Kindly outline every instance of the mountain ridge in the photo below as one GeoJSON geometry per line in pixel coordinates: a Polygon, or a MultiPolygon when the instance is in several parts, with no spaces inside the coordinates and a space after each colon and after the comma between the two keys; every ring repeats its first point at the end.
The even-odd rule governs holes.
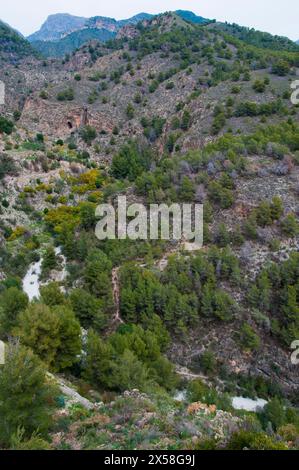
{"type": "MultiPolygon", "coordinates": [[[[141,21],[149,20],[158,15],[141,12],[127,19],[117,20],[114,18],[106,17],[98,15],[88,18],[74,16],[67,13],[59,13],[47,16],[48,17],[39,30],[27,37],[28,42],[43,41],[53,41],[62,39],[67,35],[81,29],[92,28],[106,29],[112,32],[117,33],[118,30],[129,24],[136,25],[141,21]]],[[[177,10],[176,13],[183,19],[197,24],[206,22],[207,20],[200,16],[195,15],[193,12],[184,10],[177,10]]]]}
{"type": "MultiPolygon", "coordinates": [[[[0,77],[6,86],[5,104],[0,107],[0,340],[8,343],[8,361],[0,371],[0,448],[45,448],[59,450],[102,450],[294,449],[299,447],[298,369],[291,360],[291,343],[299,337],[299,206],[299,110],[290,98],[292,82],[299,64],[299,54],[293,44],[263,33],[217,23],[194,24],[169,11],[142,25],[125,25],[115,41],[87,43],[63,59],[22,58],[22,45],[32,46],[9,29],[0,30],[0,50],[4,47],[0,77]],[[97,205],[117,203],[119,195],[150,210],[152,204],[204,204],[203,249],[186,251],[185,236],[178,240],[99,240],[95,235],[97,205]],[[32,374],[43,367],[45,378],[43,388],[37,386],[32,374]],[[250,408],[245,414],[239,406],[250,398],[251,404],[266,403],[264,408],[250,408]],[[60,388],[51,397],[44,393],[56,379],[60,388]],[[52,419],[48,423],[38,418],[44,406],[52,419]],[[44,443],[32,433],[43,428],[44,443]],[[12,377],[19,377],[17,391],[12,377]],[[24,416],[22,435],[19,417],[24,416]]],[[[90,31],[85,29],[48,44],[58,44],[90,31]]],[[[137,221],[128,216],[131,228],[137,221]]]]}

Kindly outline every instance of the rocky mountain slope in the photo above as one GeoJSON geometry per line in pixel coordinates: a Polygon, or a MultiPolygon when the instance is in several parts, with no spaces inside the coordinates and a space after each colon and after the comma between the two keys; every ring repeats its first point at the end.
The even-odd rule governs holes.
{"type": "MultiPolygon", "coordinates": [[[[61,14],[51,15],[42,26],[39,31],[28,37],[28,39],[36,50],[43,55],[49,57],[61,57],[74,51],[85,43],[94,39],[104,42],[119,35],[126,35],[130,36],[130,32],[134,26],[151,20],[154,16],[146,13],[139,13],[131,18],[118,21],[112,18],[97,16],[88,19],[75,17],[67,14],[61,14]]],[[[201,24],[209,21],[188,11],[179,10],[175,13],[185,20],[195,24],[201,24]]]]}
{"type": "Polygon", "coordinates": [[[37,41],[53,41],[61,39],[67,35],[77,30],[81,29],[85,26],[87,19],[82,17],[79,17],[68,14],[63,14],[59,13],[61,14],[50,15],[40,28],[40,30],[34,33],[27,38],[30,42],[37,41]]]}
{"type": "MultiPolygon", "coordinates": [[[[42,59],[35,56],[27,42],[24,56],[23,40],[4,28],[0,78],[6,85],[6,105],[0,105],[0,313],[0,339],[18,338],[27,351],[15,351],[21,358],[33,352],[53,374],[59,374],[95,405],[91,411],[61,398],[46,433],[53,448],[171,448],[298,448],[298,366],[291,360],[292,344],[299,336],[298,300],[299,232],[298,215],[299,147],[298,106],[290,99],[299,64],[298,48],[287,40],[216,22],[195,24],[172,12],[155,17],[141,25],[124,25],[117,38],[104,44],[94,40],[62,59],[42,59]],[[118,195],[126,195],[129,201],[146,204],[195,202],[204,204],[204,248],[198,252],[186,252],[183,242],[99,240],[95,237],[95,207],[102,202],[114,202],[118,195]],[[259,398],[269,402],[263,411],[241,412],[232,407],[232,397],[259,398]],[[33,286],[39,298],[33,303],[29,293],[33,286]]],[[[15,434],[5,436],[0,424],[0,445],[17,447],[15,434]]],[[[24,442],[33,437],[30,425],[24,442]]],[[[0,405],[2,391],[0,370],[0,405]]]]}
{"type": "Polygon", "coordinates": [[[17,32],[1,21],[0,22],[0,35],[1,39],[0,46],[0,61],[11,62],[15,62],[27,56],[35,56],[36,52],[34,50],[26,40],[17,32]]]}

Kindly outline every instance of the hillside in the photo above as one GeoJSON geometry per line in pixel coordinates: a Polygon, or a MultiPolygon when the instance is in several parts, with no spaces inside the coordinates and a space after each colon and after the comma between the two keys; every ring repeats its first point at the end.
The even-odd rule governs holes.
{"type": "Polygon", "coordinates": [[[30,42],[41,41],[55,41],[61,39],[68,34],[69,34],[84,27],[86,23],[87,19],[82,17],[78,17],[67,14],[57,14],[53,15],[50,15],[41,27],[40,30],[31,35],[27,38],[30,42]]]}
{"type": "Polygon", "coordinates": [[[62,39],[58,41],[31,41],[32,47],[45,57],[59,57],[63,58],[65,55],[70,54],[75,50],[80,48],[84,44],[94,40],[105,42],[115,37],[115,33],[111,32],[107,29],[91,28],[86,28],[72,33],[71,33],[62,39]]]}
{"type": "Polygon", "coordinates": [[[18,60],[30,55],[36,55],[36,54],[28,42],[17,32],[1,21],[0,22],[0,60],[4,60],[8,62],[17,62],[18,60]]]}
{"type": "Polygon", "coordinates": [[[53,47],[92,32],[96,37],[65,57],[46,59],[35,57],[27,41],[25,58],[19,50],[17,36],[7,39],[0,78],[7,85],[6,103],[0,109],[0,339],[6,342],[10,351],[8,363],[0,371],[0,414],[6,415],[5,427],[0,420],[0,448],[103,449],[213,449],[299,449],[298,365],[291,361],[292,344],[299,337],[299,125],[299,107],[292,102],[290,84],[295,80],[299,64],[298,47],[286,39],[232,25],[194,20],[183,12],[169,12],[139,23],[140,17],[115,32],[115,21],[96,17],[90,20],[94,28],[73,33],[56,42],[41,41],[38,46],[53,47]],[[102,203],[116,205],[117,197],[126,195],[129,203],[151,204],[194,203],[204,204],[203,249],[187,251],[184,240],[99,240],[95,235],[95,208],[102,203]],[[104,21],[113,38],[104,43],[96,40],[104,21]],[[13,373],[23,385],[21,396],[9,380],[13,373]],[[36,405],[22,399],[35,393],[40,397],[36,405]],[[18,64],[11,61],[10,50],[14,41],[18,64]],[[14,420],[16,413],[22,416],[22,422],[14,420]]]}
{"type": "MultiPolygon", "coordinates": [[[[28,40],[32,43],[32,47],[47,57],[61,57],[74,51],[85,43],[94,39],[105,42],[106,40],[111,39],[124,32],[129,34],[131,29],[139,23],[144,24],[152,19],[154,16],[146,13],[139,13],[131,18],[123,20],[116,20],[112,18],[97,16],[88,19],[77,17],[67,14],[62,14],[50,15],[39,31],[29,36],[28,40]]],[[[189,11],[179,10],[175,14],[180,18],[194,24],[203,24],[209,21],[189,11]]]]}

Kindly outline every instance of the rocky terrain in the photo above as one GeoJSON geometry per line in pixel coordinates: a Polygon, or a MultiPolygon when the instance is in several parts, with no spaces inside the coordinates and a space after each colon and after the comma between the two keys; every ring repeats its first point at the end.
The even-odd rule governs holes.
{"type": "Polygon", "coordinates": [[[152,17],[142,14],[122,22],[100,17],[89,19],[54,14],[28,42],[4,24],[0,24],[0,80],[6,84],[5,104],[0,106],[0,338],[15,348],[24,347],[44,364],[46,380],[57,382],[61,390],[55,400],[54,421],[38,439],[24,421],[24,438],[17,436],[12,419],[10,438],[0,429],[0,447],[40,446],[61,449],[207,449],[223,448],[282,449],[298,448],[298,366],[291,361],[292,343],[299,339],[299,197],[299,107],[291,98],[299,67],[299,46],[286,39],[233,25],[217,23],[182,11],[152,17]],[[96,205],[115,201],[118,195],[126,195],[130,201],[146,204],[195,202],[204,204],[204,247],[198,252],[185,252],[183,242],[97,240],[94,234],[96,205]],[[92,38],[85,36],[65,57],[49,58],[36,54],[34,41],[59,44],[88,29],[96,32],[92,38]],[[268,405],[254,412],[236,410],[232,405],[232,397],[263,398],[268,405]],[[39,298],[32,300],[26,286],[36,282],[39,298]],[[76,390],[75,400],[69,403],[69,390],[76,390]],[[107,42],[97,40],[105,30],[107,42]],[[55,342],[47,336],[56,330],[55,342]]]}
{"type": "MultiPolygon", "coordinates": [[[[29,36],[28,40],[36,50],[46,57],[61,57],[76,50],[85,43],[92,40],[96,40],[104,42],[114,38],[131,37],[138,23],[146,25],[154,16],[146,13],[140,13],[128,19],[118,21],[112,18],[97,16],[88,19],[67,14],[62,14],[50,15],[42,26],[40,30],[29,36]]],[[[196,24],[200,24],[209,21],[188,11],[179,10],[175,13],[183,19],[196,24]]]]}

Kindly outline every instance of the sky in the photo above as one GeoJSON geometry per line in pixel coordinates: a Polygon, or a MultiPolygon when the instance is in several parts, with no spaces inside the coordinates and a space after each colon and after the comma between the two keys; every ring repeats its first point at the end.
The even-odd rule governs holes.
{"type": "Polygon", "coordinates": [[[199,15],[207,18],[234,23],[279,35],[287,36],[291,39],[299,40],[299,0],[293,0],[111,0],[107,3],[95,0],[0,0],[0,18],[18,30],[26,36],[38,30],[49,14],[58,13],[69,13],[74,15],[87,17],[96,16],[107,16],[122,19],[130,17],[140,12],[158,13],[180,9],[190,10],[199,15]]]}

